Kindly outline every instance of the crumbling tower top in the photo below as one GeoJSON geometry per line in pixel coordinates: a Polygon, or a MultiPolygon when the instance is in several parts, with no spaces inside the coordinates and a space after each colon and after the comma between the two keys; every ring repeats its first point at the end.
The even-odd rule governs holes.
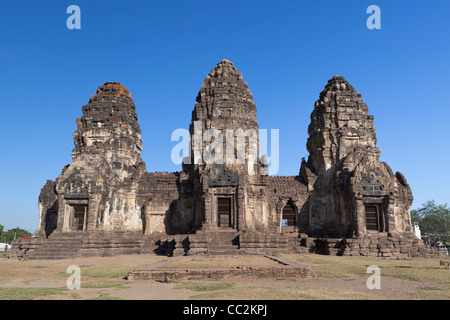
{"type": "Polygon", "coordinates": [[[128,89],[123,85],[117,82],[108,82],[98,87],[96,94],[92,96],[88,103],[82,107],[83,116],[77,119],[77,129],[73,135],[75,147],[72,152],[72,158],[75,160],[79,155],[84,154],[100,155],[105,156],[110,163],[120,163],[127,166],[131,166],[141,162],[140,153],[142,149],[141,132],[138,122],[135,106],[128,89]]]}
{"type": "Polygon", "coordinates": [[[192,121],[201,120],[205,123],[207,129],[213,126],[217,129],[223,129],[225,125],[241,125],[243,130],[248,127],[257,128],[256,109],[252,94],[249,89],[247,83],[243,81],[243,76],[229,60],[225,59],[218,63],[206,77],[196,99],[195,107],[192,116],[192,121]]]}
{"type": "Polygon", "coordinates": [[[310,154],[308,161],[312,170],[315,171],[321,167],[325,170],[338,164],[352,152],[357,151],[364,154],[370,151],[378,159],[380,150],[376,148],[376,131],[373,122],[373,116],[368,114],[368,107],[363,101],[361,95],[357,93],[353,86],[343,77],[335,75],[328,82],[315,104],[314,110],[311,115],[311,122],[308,128],[309,137],[307,141],[307,148],[310,154]]]}
{"type": "MultiPolygon", "coordinates": [[[[206,77],[198,94],[192,114],[192,121],[190,127],[191,138],[198,133],[200,127],[202,133],[214,131],[215,137],[219,131],[223,142],[222,150],[219,145],[214,151],[215,159],[223,158],[223,162],[229,164],[235,160],[228,161],[224,158],[231,159],[235,159],[240,150],[245,149],[245,159],[250,159],[251,163],[256,162],[259,153],[257,112],[255,104],[247,83],[243,81],[243,76],[229,60],[225,59],[217,64],[206,77]],[[235,137],[242,133],[246,138],[245,142],[236,138],[236,142],[235,147],[226,145],[226,141],[233,141],[235,137]],[[234,150],[234,155],[230,152],[234,150]],[[227,156],[225,153],[228,148],[227,156]]],[[[198,156],[201,152],[207,148],[210,141],[200,141],[201,146],[194,143],[196,139],[193,138],[194,144],[191,145],[199,152],[192,150],[191,157],[195,157],[193,163],[199,163],[198,156]]],[[[241,156],[239,162],[241,165],[245,162],[241,156]]]]}

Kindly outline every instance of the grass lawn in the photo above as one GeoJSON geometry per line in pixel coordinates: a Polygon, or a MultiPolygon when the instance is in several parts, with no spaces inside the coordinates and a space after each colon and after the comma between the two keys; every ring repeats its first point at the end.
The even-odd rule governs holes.
{"type": "MultiPolygon", "coordinates": [[[[290,254],[282,257],[310,265],[317,275],[317,280],[325,281],[329,280],[342,279],[366,278],[370,276],[367,272],[368,267],[374,265],[379,267],[382,279],[398,279],[416,282],[423,281],[433,282],[437,285],[419,287],[418,291],[411,293],[411,299],[450,299],[450,270],[444,269],[439,269],[439,259],[389,260],[376,258],[356,257],[346,257],[304,254],[306,255],[290,254]]],[[[233,300],[260,299],[274,300],[278,299],[289,300],[307,299],[312,300],[320,299],[321,300],[332,299],[336,300],[383,299],[376,290],[369,292],[356,291],[348,288],[311,286],[306,285],[300,286],[293,285],[288,287],[267,287],[263,285],[253,286],[238,286],[232,282],[216,283],[209,281],[187,281],[175,286],[174,289],[187,289],[198,293],[190,298],[195,299],[229,299],[233,300]]],[[[183,267],[191,267],[190,263],[185,262],[183,267]]]]}
{"type": "Polygon", "coordinates": [[[96,278],[106,278],[110,279],[117,278],[124,278],[128,272],[142,265],[117,264],[110,264],[112,265],[99,266],[90,268],[85,270],[81,270],[81,275],[96,278]]]}
{"type": "MultiPolygon", "coordinates": [[[[161,261],[152,256],[142,257],[130,256],[112,259],[98,258],[63,261],[0,261],[0,300],[62,299],[77,300],[91,299],[96,300],[110,300],[135,298],[144,299],[148,296],[160,299],[170,299],[221,300],[225,299],[236,300],[279,300],[346,300],[399,299],[398,296],[404,299],[450,300],[450,269],[439,269],[439,259],[390,260],[362,257],[344,257],[307,254],[288,254],[280,257],[310,265],[317,277],[313,279],[273,278],[258,277],[254,278],[233,278],[213,281],[209,279],[201,280],[182,280],[178,283],[164,284],[149,280],[137,281],[127,281],[123,279],[129,271],[153,261],[161,261]],[[66,288],[65,281],[70,275],[63,271],[72,264],[83,266],[81,270],[81,290],[70,290],[66,288]],[[382,290],[368,290],[365,281],[371,274],[366,273],[367,267],[373,265],[379,266],[381,274],[382,290]]],[[[208,257],[199,256],[178,260],[167,260],[167,264],[160,267],[175,268],[195,268],[253,266],[279,264],[262,256],[208,257]]]]}
{"type": "Polygon", "coordinates": [[[444,269],[439,269],[439,258],[430,259],[398,260],[389,260],[377,258],[355,257],[325,256],[327,255],[296,255],[284,255],[288,259],[309,264],[318,277],[329,278],[348,278],[354,276],[366,276],[367,267],[373,265],[380,267],[381,272],[381,276],[410,280],[421,281],[435,281],[444,284],[450,282],[450,270],[444,269]]]}
{"type": "Polygon", "coordinates": [[[19,288],[15,287],[9,288],[0,287],[0,300],[30,300],[42,298],[46,296],[60,294],[64,294],[70,291],[66,288],[43,288],[39,287],[27,288],[19,288]]]}
{"type": "Polygon", "coordinates": [[[349,290],[331,290],[328,288],[302,287],[279,288],[275,288],[259,286],[251,286],[247,287],[233,288],[194,295],[191,298],[195,300],[221,300],[225,299],[234,300],[325,300],[329,299],[338,300],[360,300],[381,299],[377,295],[371,294],[359,293],[349,290]]]}

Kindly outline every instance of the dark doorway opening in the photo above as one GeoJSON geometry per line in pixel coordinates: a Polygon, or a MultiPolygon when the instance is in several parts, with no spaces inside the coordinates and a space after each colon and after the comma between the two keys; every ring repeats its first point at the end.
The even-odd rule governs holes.
{"type": "Polygon", "coordinates": [[[46,237],[49,237],[57,227],[58,209],[58,201],[54,201],[56,202],[52,205],[52,207],[46,210],[45,223],[45,233],[46,237]]]}
{"type": "Polygon", "coordinates": [[[291,201],[288,201],[286,205],[284,207],[282,211],[282,225],[283,227],[294,226],[296,225],[296,219],[295,208],[292,204],[291,201]]]}
{"type": "Polygon", "coordinates": [[[366,227],[367,230],[382,231],[382,226],[381,222],[382,220],[380,216],[381,215],[381,211],[379,206],[375,205],[366,205],[365,207],[366,227]]]}
{"type": "Polygon", "coordinates": [[[87,214],[87,205],[74,205],[73,208],[74,208],[74,212],[73,229],[76,231],[83,231],[85,228],[85,222],[87,214]]]}
{"type": "Polygon", "coordinates": [[[218,226],[224,228],[230,228],[231,226],[231,198],[218,198],[218,226]]]}

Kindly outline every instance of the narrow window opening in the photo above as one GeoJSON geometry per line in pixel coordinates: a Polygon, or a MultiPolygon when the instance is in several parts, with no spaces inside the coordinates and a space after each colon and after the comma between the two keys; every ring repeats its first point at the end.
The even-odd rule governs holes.
{"type": "Polygon", "coordinates": [[[380,215],[380,210],[379,206],[373,205],[367,205],[365,206],[366,226],[367,230],[381,231],[381,225],[380,220],[381,222],[380,215]]]}
{"type": "Polygon", "coordinates": [[[83,231],[85,226],[85,222],[87,210],[87,206],[85,205],[75,205],[74,207],[73,205],[74,211],[73,229],[77,231],[83,231]]]}

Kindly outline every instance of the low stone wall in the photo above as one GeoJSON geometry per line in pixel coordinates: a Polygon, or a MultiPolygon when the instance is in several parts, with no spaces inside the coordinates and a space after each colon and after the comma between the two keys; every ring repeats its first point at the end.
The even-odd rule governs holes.
{"type": "Polygon", "coordinates": [[[53,234],[49,238],[39,237],[21,240],[16,240],[13,244],[12,250],[7,254],[9,258],[28,259],[65,259],[79,257],[112,256],[127,254],[154,253],[158,254],[161,247],[165,250],[161,253],[166,254],[166,250],[162,244],[160,235],[146,235],[136,232],[101,232],[83,233],[59,233],[53,234]]]}
{"type": "MultiPolygon", "coordinates": [[[[410,237],[390,236],[382,233],[370,235],[360,238],[303,238],[300,243],[304,249],[299,252],[307,252],[328,255],[351,256],[356,256],[377,257],[389,259],[400,259],[420,257],[426,258],[439,257],[443,255],[440,251],[426,245],[420,240],[416,238],[410,237]]],[[[297,252],[300,250],[296,249],[297,252]]]]}
{"type": "Polygon", "coordinates": [[[365,237],[356,239],[343,239],[342,256],[359,256],[378,257],[396,259],[421,257],[425,258],[438,257],[442,256],[442,252],[424,244],[423,241],[416,238],[412,238],[395,236],[369,235],[365,237]]]}
{"type": "Polygon", "coordinates": [[[313,270],[308,266],[300,264],[296,262],[286,260],[275,257],[266,257],[269,259],[275,260],[279,262],[280,266],[241,267],[225,268],[200,268],[178,269],[158,269],[151,265],[138,268],[128,273],[127,278],[129,280],[153,280],[164,281],[167,279],[171,279],[175,276],[179,279],[187,279],[191,278],[196,279],[212,278],[245,277],[283,277],[306,278],[315,278],[316,276],[313,270]]]}

